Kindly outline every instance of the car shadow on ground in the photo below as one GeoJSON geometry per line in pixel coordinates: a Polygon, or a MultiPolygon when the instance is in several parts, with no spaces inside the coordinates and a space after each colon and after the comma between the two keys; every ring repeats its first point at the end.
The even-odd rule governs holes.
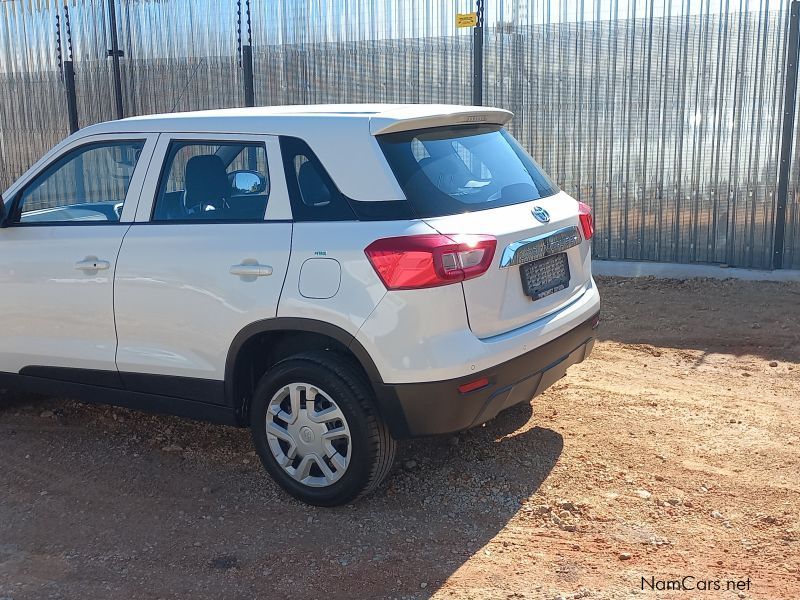
{"type": "Polygon", "coordinates": [[[8,493],[0,505],[0,537],[16,555],[37,557],[20,563],[19,572],[0,572],[0,595],[11,592],[3,587],[12,579],[20,584],[16,592],[63,594],[68,597],[181,597],[206,598],[271,597],[428,598],[472,556],[482,551],[546,479],[561,456],[564,440],[558,432],[532,424],[530,403],[511,408],[485,426],[458,435],[403,441],[395,469],[381,489],[352,505],[333,509],[312,508],[286,497],[264,473],[251,453],[248,431],[65,401],[25,397],[20,403],[8,394],[0,402],[0,431],[15,435],[0,435],[0,477],[8,484],[8,493]],[[48,573],[36,573],[37,562],[48,563],[48,573]]]}

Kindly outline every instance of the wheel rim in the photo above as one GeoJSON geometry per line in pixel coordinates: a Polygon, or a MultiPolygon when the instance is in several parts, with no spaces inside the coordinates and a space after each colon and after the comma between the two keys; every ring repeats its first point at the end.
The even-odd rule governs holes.
{"type": "Polygon", "coordinates": [[[275,459],[288,475],[301,484],[311,487],[327,487],[339,480],[345,473],[350,463],[352,446],[350,430],[343,413],[331,396],[316,386],[306,383],[292,383],[281,388],[272,398],[268,406],[266,418],[266,430],[269,447],[275,459]]]}

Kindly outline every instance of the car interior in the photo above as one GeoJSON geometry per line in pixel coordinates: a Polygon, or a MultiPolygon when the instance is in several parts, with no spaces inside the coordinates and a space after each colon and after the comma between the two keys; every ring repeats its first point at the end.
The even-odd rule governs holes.
{"type": "MultiPolygon", "coordinates": [[[[211,145],[207,143],[176,142],[169,150],[166,161],[169,167],[165,170],[153,212],[153,221],[259,221],[264,219],[269,193],[269,184],[264,147],[258,144],[242,144],[230,143],[211,145]]],[[[102,199],[103,193],[98,200],[91,202],[78,202],[25,211],[20,218],[21,223],[39,223],[73,221],[120,221],[123,201],[102,199]]],[[[295,158],[295,174],[303,203],[307,206],[317,208],[331,205],[332,192],[321,176],[315,164],[302,154],[295,158]]],[[[111,157],[101,157],[107,172],[113,173],[113,179],[123,181],[126,190],[130,181],[135,161],[123,174],[115,162],[112,169],[107,166],[111,157]]],[[[59,182],[59,192],[56,196],[72,195],[67,189],[74,186],[68,181],[59,182]]]]}
{"type": "MultiPolygon", "coordinates": [[[[183,169],[183,178],[175,178],[175,171],[181,172],[178,153],[185,144],[174,147],[170,152],[171,172],[162,184],[153,215],[155,221],[188,221],[203,220],[254,221],[263,220],[268,200],[269,186],[265,168],[258,170],[252,147],[240,144],[220,145],[214,153],[198,154],[189,157],[183,169]],[[168,186],[174,178],[183,184],[172,184],[183,188],[168,192],[168,186]],[[231,169],[243,163],[250,168],[246,169],[231,169]]],[[[258,148],[263,152],[263,146],[258,148]]]]}
{"type": "Polygon", "coordinates": [[[299,169],[296,164],[296,170],[301,198],[304,204],[310,207],[318,207],[330,205],[332,195],[330,190],[320,175],[318,170],[313,163],[303,156],[298,156],[295,163],[300,162],[299,169]]]}
{"type": "Polygon", "coordinates": [[[120,221],[125,195],[144,144],[123,142],[115,144],[90,144],[57,161],[31,182],[20,194],[11,219],[22,224],[44,224],[52,222],[97,222],[120,221]]]}

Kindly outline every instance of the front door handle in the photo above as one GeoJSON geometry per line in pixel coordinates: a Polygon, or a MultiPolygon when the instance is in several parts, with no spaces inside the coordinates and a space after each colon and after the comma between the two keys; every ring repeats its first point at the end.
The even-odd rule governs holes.
{"type": "Polygon", "coordinates": [[[91,271],[108,270],[111,266],[109,261],[101,260],[91,256],[75,263],[75,269],[83,271],[91,271]]]}
{"type": "Polygon", "coordinates": [[[238,264],[240,265],[235,265],[230,268],[230,273],[236,276],[243,277],[263,277],[272,275],[273,269],[271,266],[258,264],[238,264]]]}

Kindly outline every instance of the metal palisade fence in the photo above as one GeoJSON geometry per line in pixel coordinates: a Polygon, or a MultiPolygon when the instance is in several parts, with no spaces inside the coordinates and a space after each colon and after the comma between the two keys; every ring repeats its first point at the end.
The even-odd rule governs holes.
{"type": "MultiPolygon", "coordinates": [[[[789,188],[780,190],[781,165],[799,136],[791,118],[796,107],[791,84],[790,34],[793,5],[787,0],[486,0],[483,18],[482,102],[514,111],[511,130],[565,191],[594,207],[597,229],[593,247],[596,258],[716,263],[755,268],[800,268],[800,165],[795,151],[783,171],[789,188]]],[[[456,27],[456,14],[475,11],[475,2],[463,0],[0,0],[0,189],[5,187],[70,130],[67,88],[73,74],[78,125],[138,114],[256,105],[352,102],[401,102],[472,103],[474,30],[456,27]]]]}

